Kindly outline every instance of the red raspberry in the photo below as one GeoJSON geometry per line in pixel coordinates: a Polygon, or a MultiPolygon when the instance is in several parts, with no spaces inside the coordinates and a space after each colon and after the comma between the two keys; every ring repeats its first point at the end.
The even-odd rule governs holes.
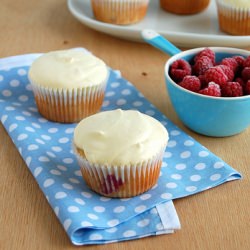
{"type": "Polygon", "coordinates": [[[245,67],[250,67],[250,56],[248,56],[245,60],[245,61],[243,65],[245,67]]]}
{"type": "Polygon", "coordinates": [[[204,49],[197,54],[194,59],[195,63],[200,57],[205,56],[206,56],[211,59],[211,60],[214,66],[215,64],[215,55],[214,50],[213,52],[210,48],[206,48],[204,49]]]}
{"type": "Polygon", "coordinates": [[[250,95],[250,80],[248,80],[246,84],[244,89],[245,95],[250,95]]]}
{"type": "Polygon", "coordinates": [[[225,85],[228,79],[228,78],[221,67],[217,66],[214,66],[207,70],[204,75],[207,83],[212,82],[214,82],[221,86],[225,85]]]}
{"type": "Polygon", "coordinates": [[[228,78],[228,81],[232,81],[234,78],[234,73],[232,69],[228,66],[224,65],[218,65],[218,67],[222,68],[223,72],[225,73],[228,78]]]}
{"type": "Polygon", "coordinates": [[[243,94],[243,90],[241,85],[237,82],[228,82],[227,84],[223,86],[221,91],[222,95],[222,96],[227,97],[233,97],[242,96],[243,94]]]}
{"type": "Polygon", "coordinates": [[[238,65],[239,68],[242,69],[244,67],[245,59],[243,56],[233,56],[233,58],[237,61],[238,65]]]}
{"type": "Polygon", "coordinates": [[[201,90],[198,92],[201,94],[210,96],[219,97],[221,96],[221,90],[219,85],[213,82],[210,82],[208,85],[208,87],[201,90]]]}
{"type": "Polygon", "coordinates": [[[197,59],[192,69],[193,74],[198,75],[196,76],[202,75],[204,74],[206,70],[213,66],[213,63],[209,57],[205,56],[202,56],[198,58],[197,59]]]}
{"type": "Polygon", "coordinates": [[[235,82],[238,82],[242,87],[243,88],[244,88],[246,84],[245,83],[242,78],[238,77],[235,79],[235,82]]]}
{"type": "Polygon", "coordinates": [[[191,75],[191,68],[190,64],[186,61],[182,59],[180,59],[173,62],[173,64],[171,66],[170,73],[171,77],[174,81],[178,83],[178,82],[182,81],[183,78],[188,75],[191,75]]]}
{"type": "Polygon", "coordinates": [[[246,81],[250,80],[250,67],[246,67],[242,70],[241,75],[243,80],[246,81]]]}
{"type": "Polygon", "coordinates": [[[105,181],[102,185],[101,188],[102,188],[102,192],[105,194],[109,194],[115,191],[118,191],[121,185],[122,186],[124,184],[121,178],[117,179],[115,175],[113,174],[109,174],[108,176],[107,174],[107,179],[105,181]]]}
{"type": "Polygon", "coordinates": [[[185,76],[182,81],[179,85],[184,88],[194,92],[198,92],[200,90],[201,84],[201,83],[198,77],[194,76],[185,76]]]}
{"type": "Polygon", "coordinates": [[[221,63],[223,65],[225,65],[231,68],[232,69],[234,73],[236,73],[238,68],[238,62],[233,58],[224,58],[221,63]]]}
{"type": "Polygon", "coordinates": [[[204,75],[199,75],[198,77],[201,83],[201,88],[203,88],[207,87],[207,83],[204,75]]]}

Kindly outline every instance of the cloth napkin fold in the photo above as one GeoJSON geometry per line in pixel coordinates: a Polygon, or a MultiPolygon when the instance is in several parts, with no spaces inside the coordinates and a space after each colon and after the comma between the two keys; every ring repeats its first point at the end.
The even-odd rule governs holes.
{"type": "Polygon", "coordinates": [[[89,190],[82,178],[80,170],[71,147],[74,129],[77,124],[63,124],[51,122],[41,117],[37,110],[30,84],[27,77],[29,66],[40,54],[29,54],[0,59],[0,115],[1,121],[20,153],[68,235],[74,245],[100,244],[133,239],[166,233],[171,233],[180,228],[180,223],[175,209],[172,200],[197,193],[219,185],[225,182],[241,178],[240,174],[221,159],[178,128],[149,102],[133,85],[121,76],[120,72],[110,69],[110,74],[102,110],[109,110],[118,108],[125,109],[135,109],[152,116],[159,120],[169,131],[170,139],[165,153],[158,183],[149,191],[139,196],[127,199],[113,199],[100,196],[89,190]]]}

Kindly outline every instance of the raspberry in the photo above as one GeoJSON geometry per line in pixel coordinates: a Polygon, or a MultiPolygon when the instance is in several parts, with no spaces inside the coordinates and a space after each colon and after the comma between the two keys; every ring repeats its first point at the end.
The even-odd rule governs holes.
{"type": "Polygon", "coordinates": [[[250,67],[250,56],[248,56],[245,60],[245,61],[243,65],[245,67],[250,67]]]}
{"type": "Polygon", "coordinates": [[[182,81],[179,85],[184,88],[194,92],[198,92],[200,90],[201,84],[201,83],[198,77],[194,76],[185,76],[182,81]]]}
{"type": "Polygon", "coordinates": [[[222,68],[223,72],[225,73],[228,78],[228,81],[232,81],[234,78],[234,73],[232,69],[228,66],[224,65],[218,65],[218,67],[222,68]]]}
{"type": "Polygon", "coordinates": [[[238,82],[242,87],[243,88],[244,88],[246,84],[245,83],[242,78],[238,77],[235,79],[235,82],[238,82]]]}
{"type": "Polygon", "coordinates": [[[205,56],[202,56],[198,58],[197,59],[192,69],[193,73],[193,74],[198,75],[196,76],[202,75],[204,74],[206,70],[213,66],[213,63],[209,57],[205,56]]]}
{"type": "Polygon", "coordinates": [[[207,87],[207,83],[204,75],[199,75],[198,77],[201,83],[201,88],[203,88],[207,87]]]}
{"type": "Polygon", "coordinates": [[[212,82],[214,82],[221,86],[221,87],[227,83],[228,78],[221,67],[217,66],[214,66],[207,70],[204,75],[207,83],[212,82]]]}
{"type": "Polygon", "coordinates": [[[243,80],[246,81],[250,80],[250,67],[246,67],[242,70],[241,75],[243,80]]]}
{"type": "Polygon", "coordinates": [[[183,78],[188,75],[191,75],[191,68],[190,64],[186,61],[182,59],[180,59],[173,62],[173,64],[171,66],[170,73],[171,77],[175,82],[179,82],[182,81],[183,78]]]}
{"type": "Polygon", "coordinates": [[[233,70],[234,73],[236,73],[238,68],[238,64],[236,60],[233,58],[224,58],[221,63],[223,65],[225,65],[229,67],[233,70]]]}
{"type": "Polygon", "coordinates": [[[235,97],[245,95],[250,95],[250,55],[246,58],[239,55],[224,58],[221,62],[215,62],[215,53],[209,48],[205,48],[193,57],[194,64],[192,66],[189,62],[182,59],[176,60],[170,67],[169,73],[173,80],[182,87],[193,92],[197,92],[203,95],[229,97],[235,97]]]}
{"type": "Polygon", "coordinates": [[[237,61],[238,65],[239,68],[242,69],[244,67],[245,59],[243,56],[233,56],[233,58],[237,61]]]}
{"type": "Polygon", "coordinates": [[[211,96],[220,97],[221,95],[221,90],[219,85],[213,82],[210,82],[208,85],[208,87],[203,89],[198,92],[201,94],[211,96]]]}
{"type": "Polygon", "coordinates": [[[121,185],[122,186],[124,184],[121,178],[120,178],[117,180],[115,175],[113,174],[109,174],[106,179],[104,183],[102,183],[101,189],[102,187],[102,192],[105,194],[109,194],[115,191],[118,191],[121,185]]]}
{"type": "Polygon", "coordinates": [[[250,80],[248,80],[246,84],[244,89],[245,95],[250,95],[250,80]]]}
{"type": "Polygon", "coordinates": [[[205,56],[206,56],[211,59],[211,60],[214,66],[215,64],[215,54],[211,49],[207,48],[204,49],[197,54],[194,59],[195,63],[200,57],[205,56]]]}
{"type": "Polygon", "coordinates": [[[242,96],[243,94],[243,90],[241,85],[237,82],[228,82],[227,84],[223,86],[222,91],[221,89],[222,96],[227,97],[233,97],[242,96]]]}

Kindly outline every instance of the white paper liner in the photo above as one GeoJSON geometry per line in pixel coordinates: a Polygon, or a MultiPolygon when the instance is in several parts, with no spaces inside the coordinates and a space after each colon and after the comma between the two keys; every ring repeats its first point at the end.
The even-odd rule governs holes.
{"type": "Polygon", "coordinates": [[[106,78],[101,84],[93,86],[82,88],[65,89],[53,88],[44,87],[38,84],[31,80],[32,87],[39,112],[46,118],[53,121],[60,122],[77,122],[87,116],[95,113],[99,111],[101,107],[103,101],[106,84],[106,78]]]}
{"type": "Polygon", "coordinates": [[[126,24],[135,23],[143,19],[146,14],[149,2],[149,0],[119,0],[121,1],[113,0],[91,0],[92,2],[92,7],[95,17],[99,20],[105,22],[117,24],[126,24]]]}
{"type": "Polygon", "coordinates": [[[156,183],[158,179],[160,171],[163,156],[166,146],[160,149],[159,153],[151,159],[141,163],[133,164],[121,165],[119,166],[94,164],[89,162],[83,157],[79,153],[73,144],[74,151],[77,157],[81,170],[84,179],[89,187],[96,192],[104,196],[111,197],[119,197],[123,198],[135,196],[144,192],[148,190],[153,187],[156,183]]]}

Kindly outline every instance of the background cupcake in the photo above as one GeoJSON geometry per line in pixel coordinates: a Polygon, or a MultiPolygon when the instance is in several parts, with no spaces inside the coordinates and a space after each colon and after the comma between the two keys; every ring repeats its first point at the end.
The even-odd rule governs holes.
{"type": "Polygon", "coordinates": [[[168,141],[168,133],[164,126],[157,120],[149,116],[133,110],[129,110],[125,111],[118,109],[116,110],[101,112],[83,119],[76,127],[74,133],[74,150],[78,159],[83,177],[89,187],[96,192],[102,195],[110,197],[132,197],[148,190],[155,185],[158,179],[162,162],[163,154],[168,141]]]}
{"type": "Polygon", "coordinates": [[[45,118],[52,121],[66,123],[78,122],[83,118],[99,111],[103,101],[106,84],[108,76],[108,69],[103,61],[92,55],[81,50],[70,49],[70,50],[53,51],[45,54],[35,60],[31,66],[29,72],[29,77],[33,90],[38,110],[45,118]]]}
{"type": "Polygon", "coordinates": [[[225,32],[234,35],[250,35],[250,0],[216,0],[218,13],[219,25],[220,29],[225,32]]]}
{"type": "Polygon", "coordinates": [[[210,0],[160,0],[160,5],[163,9],[167,11],[175,14],[186,15],[199,13],[207,8],[210,2],[210,0]]]}
{"type": "Polygon", "coordinates": [[[148,8],[149,2],[149,0],[91,0],[92,5],[93,13],[96,19],[100,21],[113,24],[124,25],[136,23],[140,21],[145,17],[148,8]]]}

